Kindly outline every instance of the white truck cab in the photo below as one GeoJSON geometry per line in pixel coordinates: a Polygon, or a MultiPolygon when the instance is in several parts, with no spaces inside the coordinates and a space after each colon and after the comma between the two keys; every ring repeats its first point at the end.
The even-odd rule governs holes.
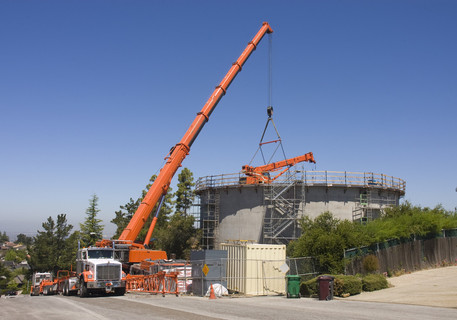
{"type": "Polygon", "coordinates": [[[122,263],[114,259],[114,250],[110,248],[89,247],[78,250],[76,262],[76,270],[77,278],[69,279],[68,283],[65,287],[64,292],[69,294],[73,291],[78,290],[80,296],[85,297],[92,293],[113,293],[117,295],[124,295],[126,290],[125,281],[126,274],[122,270],[122,263]]]}

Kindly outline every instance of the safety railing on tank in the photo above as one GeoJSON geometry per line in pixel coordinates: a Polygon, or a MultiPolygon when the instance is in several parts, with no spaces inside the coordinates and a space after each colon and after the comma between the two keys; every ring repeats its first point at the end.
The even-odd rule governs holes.
{"type": "MultiPolygon", "coordinates": [[[[321,185],[328,186],[342,186],[349,187],[358,186],[385,189],[391,189],[399,191],[404,195],[406,187],[406,182],[402,179],[380,173],[366,172],[329,171],[309,171],[295,170],[284,175],[271,183],[274,184],[283,184],[290,179],[290,175],[294,175],[299,183],[303,183],[307,186],[321,185]]],[[[210,188],[215,188],[229,186],[242,186],[245,175],[241,173],[236,173],[232,174],[226,174],[202,177],[196,181],[196,190],[198,191],[210,188]]]]}

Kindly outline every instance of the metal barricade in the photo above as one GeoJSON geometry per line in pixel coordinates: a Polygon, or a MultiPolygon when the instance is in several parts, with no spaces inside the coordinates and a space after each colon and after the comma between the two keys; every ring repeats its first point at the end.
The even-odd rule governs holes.
{"type": "Polygon", "coordinates": [[[126,290],[132,292],[142,292],[154,294],[161,294],[164,296],[167,294],[174,294],[177,296],[179,295],[178,286],[178,272],[169,272],[159,271],[158,273],[150,275],[128,275],[126,279],[126,290]]]}

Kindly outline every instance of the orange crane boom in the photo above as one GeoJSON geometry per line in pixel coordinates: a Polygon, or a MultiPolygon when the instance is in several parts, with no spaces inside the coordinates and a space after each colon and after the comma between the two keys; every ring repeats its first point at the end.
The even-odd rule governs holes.
{"type": "Polygon", "coordinates": [[[253,167],[245,164],[242,168],[242,172],[247,176],[245,183],[249,184],[270,183],[278,178],[296,164],[305,161],[312,163],[316,163],[313,156],[313,152],[309,152],[309,153],[293,158],[280,161],[257,167],[253,167]],[[279,170],[283,170],[277,174],[273,177],[269,176],[271,172],[281,171],[279,170]]]}
{"type": "MultiPolygon", "coordinates": [[[[170,185],[172,178],[183,161],[188,154],[193,143],[214,110],[219,101],[225,94],[229,86],[253,51],[266,33],[272,33],[273,31],[268,23],[264,22],[262,26],[252,40],[247,46],[238,59],[232,66],[207,101],[179,143],[174,146],[166,158],[166,162],[127,226],[123,231],[119,238],[120,241],[133,242],[137,237],[155,206],[158,202],[162,203],[170,185]]],[[[158,216],[159,208],[152,222],[145,240],[144,245],[149,243],[158,216]]]]}

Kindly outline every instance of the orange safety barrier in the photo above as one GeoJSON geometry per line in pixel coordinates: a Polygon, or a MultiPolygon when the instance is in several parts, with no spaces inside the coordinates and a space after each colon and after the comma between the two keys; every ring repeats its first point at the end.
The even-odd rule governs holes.
{"type": "Polygon", "coordinates": [[[177,296],[179,295],[178,286],[178,272],[169,272],[159,271],[158,273],[150,275],[128,275],[126,278],[126,290],[132,292],[143,292],[155,294],[161,293],[164,297],[166,293],[167,294],[174,294],[177,296]]]}

